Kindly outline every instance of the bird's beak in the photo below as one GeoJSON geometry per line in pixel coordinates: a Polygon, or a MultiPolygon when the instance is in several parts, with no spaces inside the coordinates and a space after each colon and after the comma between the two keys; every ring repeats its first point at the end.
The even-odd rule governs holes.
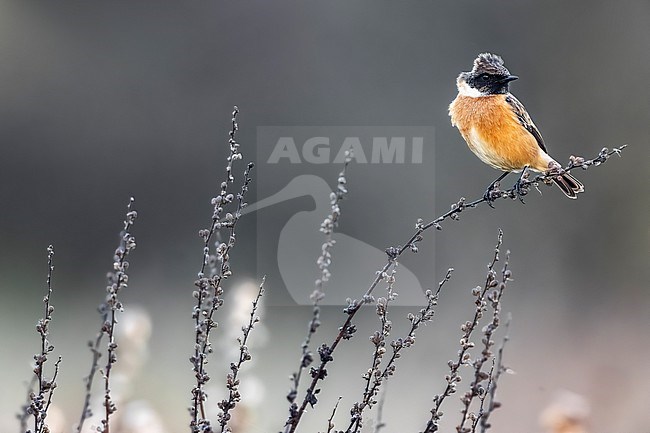
{"type": "Polygon", "coordinates": [[[510,75],[500,80],[500,82],[505,84],[518,79],[519,77],[515,75],[510,75]]]}

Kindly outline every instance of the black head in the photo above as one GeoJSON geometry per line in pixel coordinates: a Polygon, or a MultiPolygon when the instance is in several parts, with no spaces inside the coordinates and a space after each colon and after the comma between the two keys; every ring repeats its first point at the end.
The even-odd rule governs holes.
{"type": "Polygon", "coordinates": [[[472,96],[483,96],[497,94],[504,94],[508,92],[508,84],[519,77],[510,74],[507,68],[505,68],[503,60],[500,56],[489,53],[481,53],[474,61],[473,69],[469,72],[462,72],[458,78],[458,82],[459,90],[464,91],[472,96]]]}

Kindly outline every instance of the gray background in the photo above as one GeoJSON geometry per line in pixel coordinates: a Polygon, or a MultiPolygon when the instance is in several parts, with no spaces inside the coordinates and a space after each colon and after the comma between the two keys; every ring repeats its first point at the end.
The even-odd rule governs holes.
{"type": "MultiPolygon", "coordinates": [[[[13,416],[23,398],[23,383],[30,375],[29,363],[38,343],[33,327],[41,310],[47,244],[54,244],[57,252],[52,340],[64,359],[55,401],[72,423],[80,408],[83,375],[90,360],[85,344],[99,326],[94,307],[100,302],[127,199],[135,195],[140,216],[134,231],[138,241],[123,302],[148,310],[153,326],[148,360],[133,382],[132,399],[146,399],[160,414],[168,431],[185,431],[192,376],[190,371],[192,286],[202,255],[197,230],[208,225],[217,176],[222,173],[231,106],[238,103],[245,158],[255,157],[256,127],[262,125],[432,125],[436,131],[436,173],[432,180],[407,179],[380,193],[350,171],[349,213],[356,212],[353,203],[390,205],[392,195],[409,196],[409,207],[425,209],[433,196],[440,212],[462,195],[477,197],[496,173],[475,158],[449,123],[447,107],[454,95],[457,72],[468,69],[477,53],[490,50],[503,55],[511,72],[521,77],[511,89],[526,104],[554,157],[565,162],[570,154],[593,156],[604,146],[631,145],[622,158],[578,175],[588,189],[576,202],[565,199],[557,190],[545,188],[543,197],[533,194],[524,206],[512,201],[473,211],[435,235],[435,247],[423,248],[415,260],[435,256],[435,276],[422,284],[433,285],[450,265],[458,271],[440,306],[437,323],[422,330],[416,346],[404,356],[390,385],[385,411],[386,431],[417,431],[427,418],[431,396],[442,389],[446,363],[456,352],[460,324],[472,310],[468,289],[480,283],[499,227],[503,228],[515,278],[503,302],[514,318],[506,362],[518,373],[500,382],[502,408],[494,415],[495,432],[541,432],[538,417],[560,388],[581,394],[591,403],[593,432],[637,432],[647,428],[650,297],[648,290],[648,138],[650,130],[650,4],[645,0],[624,2],[297,2],[0,2],[0,292],[0,432],[17,431],[13,416]]],[[[296,362],[310,310],[289,306],[266,308],[252,367],[245,373],[259,398],[248,401],[251,432],[277,431],[285,420],[287,377],[296,362]]],[[[341,348],[322,392],[323,403],[306,417],[303,431],[323,430],[335,399],[341,394],[340,426],[363,388],[360,378],[370,359],[369,335],[377,324],[370,308],[361,316],[359,336],[341,348]]],[[[385,245],[404,243],[414,227],[412,217],[384,219],[379,212],[361,227],[341,226],[385,245]]],[[[248,277],[258,279],[264,271],[255,261],[256,225],[243,219],[234,261],[234,285],[248,277]]],[[[342,319],[340,308],[326,308],[317,343],[333,335],[342,319]]],[[[404,329],[406,309],[394,310],[396,336],[404,329]]],[[[457,419],[456,397],[445,410],[451,428],[457,419]]],[[[214,383],[221,382],[226,363],[213,361],[214,383]]],[[[320,245],[304,246],[316,259],[320,245]]],[[[233,343],[219,341],[218,356],[233,343]]],[[[339,168],[332,166],[332,183],[339,168]]]]}

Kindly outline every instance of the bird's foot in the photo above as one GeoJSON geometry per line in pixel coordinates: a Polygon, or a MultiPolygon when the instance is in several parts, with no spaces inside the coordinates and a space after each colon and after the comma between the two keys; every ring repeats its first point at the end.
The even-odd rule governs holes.
{"type": "Polygon", "coordinates": [[[499,189],[500,181],[504,179],[504,178],[510,173],[506,171],[491,183],[488,187],[483,196],[484,201],[488,203],[491,208],[495,208],[492,204],[495,200],[504,196],[504,191],[499,189]]]}
{"type": "Polygon", "coordinates": [[[525,204],[523,197],[528,194],[530,189],[530,185],[528,182],[529,173],[528,172],[528,166],[525,166],[519,178],[513,187],[513,191],[516,198],[520,200],[522,204],[525,204]]]}
{"type": "Polygon", "coordinates": [[[499,188],[499,181],[495,181],[490,184],[484,193],[483,198],[490,207],[494,209],[493,202],[500,197],[502,192],[499,188]]]}

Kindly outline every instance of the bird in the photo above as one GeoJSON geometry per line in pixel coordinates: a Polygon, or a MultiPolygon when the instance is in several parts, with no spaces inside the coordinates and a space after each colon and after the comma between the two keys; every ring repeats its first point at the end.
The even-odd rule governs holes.
{"type": "Polygon", "coordinates": [[[553,173],[552,180],[568,198],[577,199],[577,194],[584,191],[584,185],[571,174],[563,170],[560,164],[549,155],[541,134],[522,103],[509,90],[509,83],[520,78],[509,73],[501,56],[487,52],[479,54],[474,61],[472,70],[468,72],[461,72],[456,79],[458,94],[448,107],[452,125],[457,128],[470,149],[481,161],[494,168],[505,172],[491,184],[483,195],[489,205],[494,199],[492,192],[497,184],[511,172],[521,172],[521,176],[515,185],[515,191],[522,201],[522,180],[528,169],[540,172],[553,173]]]}

